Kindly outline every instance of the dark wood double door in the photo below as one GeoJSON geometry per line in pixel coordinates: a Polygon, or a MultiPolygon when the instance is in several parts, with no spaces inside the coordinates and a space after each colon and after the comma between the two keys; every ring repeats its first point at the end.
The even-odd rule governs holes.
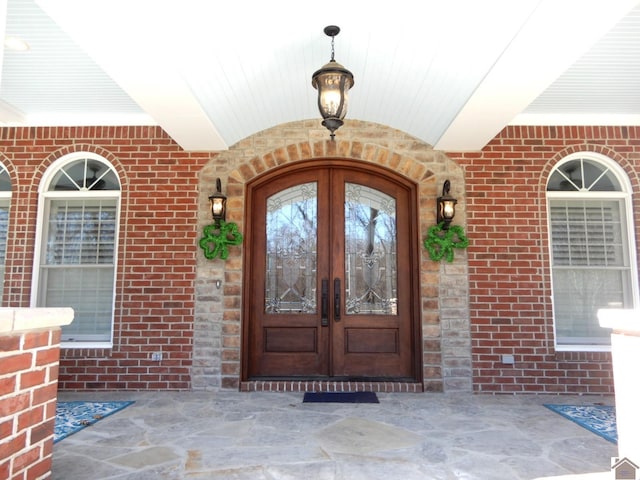
{"type": "Polygon", "coordinates": [[[250,186],[248,194],[251,210],[247,259],[249,271],[245,281],[245,326],[244,341],[245,357],[243,375],[244,379],[277,378],[322,379],[417,380],[416,358],[419,347],[416,331],[416,307],[418,263],[412,219],[414,215],[415,188],[385,170],[335,160],[331,162],[313,163],[266,177],[250,186]]]}

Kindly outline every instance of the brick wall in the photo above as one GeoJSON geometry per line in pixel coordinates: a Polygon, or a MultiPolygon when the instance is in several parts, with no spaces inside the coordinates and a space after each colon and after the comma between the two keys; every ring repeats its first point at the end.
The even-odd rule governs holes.
{"type": "Polygon", "coordinates": [[[0,313],[0,478],[10,480],[33,480],[48,477],[51,469],[57,388],[60,332],[60,325],[69,323],[73,317],[71,309],[56,309],[43,313],[37,309],[20,310],[4,309],[0,313]]]}
{"type": "Polygon", "coordinates": [[[237,389],[240,385],[242,342],[242,247],[232,247],[228,261],[206,261],[197,245],[203,226],[210,222],[206,199],[220,176],[229,199],[230,221],[244,222],[244,184],[268,169],[306,158],[334,156],[378,163],[402,172],[419,183],[419,233],[422,239],[435,219],[433,203],[445,178],[451,178],[452,192],[459,199],[455,223],[464,225],[471,243],[467,251],[457,252],[454,264],[431,262],[424,253],[421,265],[422,324],[425,390],[463,390],[472,388],[481,392],[612,392],[611,359],[609,353],[554,352],[544,190],[547,176],[557,161],[575,151],[592,150],[615,159],[627,172],[637,193],[640,149],[637,128],[571,128],[507,127],[480,153],[441,153],[401,132],[376,124],[347,120],[334,145],[328,143],[326,132],[316,120],[290,123],[257,134],[218,154],[185,152],[157,127],[0,128],[0,160],[8,169],[13,184],[3,306],[29,306],[39,183],[48,165],[68,152],[89,151],[103,156],[113,164],[121,179],[123,190],[116,291],[114,349],[61,351],[60,384],[63,389],[237,389]],[[516,362],[512,367],[499,362],[502,354],[514,355],[516,362]],[[152,352],[163,352],[161,363],[149,359],[152,352]]]}
{"type": "Polygon", "coordinates": [[[601,153],[618,162],[629,175],[635,193],[634,212],[637,238],[640,226],[638,202],[640,158],[640,127],[521,127],[514,126],[506,128],[479,153],[448,153],[464,168],[467,190],[467,232],[471,242],[468,252],[474,390],[481,392],[613,393],[613,380],[610,353],[555,352],[553,346],[553,326],[545,191],[548,175],[557,162],[571,153],[585,151],[601,153]],[[503,365],[500,358],[504,354],[515,355],[515,365],[503,365]]]}
{"type": "Polygon", "coordinates": [[[46,169],[57,159],[68,153],[86,151],[97,153],[107,159],[115,168],[122,184],[122,196],[116,292],[114,345],[112,349],[86,350],[62,349],[60,366],[60,388],[73,390],[100,389],[189,389],[192,356],[195,274],[195,259],[197,252],[198,173],[213,154],[185,152],[158,127],[69,127],[65,128],[0,128],[0,160],[8,169],[12,184],[12,193],[3,306],[24,307],[30,304],[33,257],[37,216],[38,186],[46,169]],[[151,352],[163,352],[163,361],[150,361],[151,352]]]}

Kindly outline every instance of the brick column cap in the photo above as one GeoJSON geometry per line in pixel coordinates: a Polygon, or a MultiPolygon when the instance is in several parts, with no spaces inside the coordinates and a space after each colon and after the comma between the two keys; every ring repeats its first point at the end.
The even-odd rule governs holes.
{"type": "Polygon", "coordinates": [[[72,308],[0,308],[0,334],[14,333],[40,329],[50,329],[61,326],[70,324],[73,320],[74,316],[74,312],[72,308]]]}
{"type": "Polygon", "coordinates": [[[636,336],[640,336],[640,326],[637,321],[640,316],[640,310],[635,309],[604,308],[606,309],[598,309],[597,316],[601,327],[612,329],[614,333],[622,333],[636,336]]]}

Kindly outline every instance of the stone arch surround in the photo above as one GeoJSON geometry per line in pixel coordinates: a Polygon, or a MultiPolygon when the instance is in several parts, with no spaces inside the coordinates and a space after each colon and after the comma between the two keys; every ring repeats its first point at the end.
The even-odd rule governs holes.
{"type": "MultiPolygon", "coordinates": [[[[227,260],[207,260],[200,249],[197,260],[192,382],[193,390],[217,390],[221,389],[264,390],[371,389],[381,391],[472,391],[471,345],[469,311],[469,288],[466,251],[457,251],[453,263],[431,261],[425,249],[420,250],[420,277],[423,384],[407,384],[345,385],[341,382],[327,382],[321,385],[316,382],[241,382],[242,314],[242,289],[243,259],[241,247],[231,247],[227,260]]],[[[215,156],[200,172],[198,230],[211,223],[207,197],[215,190],[216,177],[221,179],[228,206],[227,221],[236,222],[243,232],[245,213],[245,185],[253,179],[277,167],[299,161],[326,158],[341,158],[378,164],[395,171],[417,183],[420,246],[429,227],[435,223],[435,199],[441,192],[442,184],[446,178],[452,182],[452,194],[458,198],[455,224],[464,225],[466,216],[463,173],[459,166],[444,153],[404,133],[382,125],[357,121],[346,121],[333,142],[329,140],[327,131],[315,119],[282,125],[257,133],[215,156]]]]}

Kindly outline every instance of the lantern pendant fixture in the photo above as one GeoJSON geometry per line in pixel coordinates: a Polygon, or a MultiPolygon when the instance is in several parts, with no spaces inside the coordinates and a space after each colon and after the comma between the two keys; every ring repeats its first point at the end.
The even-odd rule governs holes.
{"type": "Polygon", "coordinates": [[[335,140],[335,131],[344,124],[343,120],[347,111],[349,90],[354,84],[353,74],[334,59],[334,44],[335,36],[341,31],[338,26],[331,25],[324,28],[324,33],[331,38],[331,57],[330,61],[312,75],[312,86],[318,90],[318,105],[320,113],[323,118],[322,125],[326,127],[330,132],[331,140],[335,140]]]}

